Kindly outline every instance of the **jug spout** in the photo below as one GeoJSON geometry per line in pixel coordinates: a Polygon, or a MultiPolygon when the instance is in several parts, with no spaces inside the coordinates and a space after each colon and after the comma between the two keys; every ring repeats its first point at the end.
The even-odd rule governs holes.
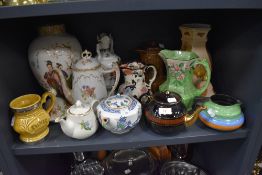
{"type": "Polygon", "coordinates": [[[62,71],[59,69],[55,69],[55,70],[58,74],[59,75],[60,83],[59,85],[61,86],[63,93],[65,97],[70,104],[74,104],[74,100],[72,94],[72,90],[68,87],[67,82],[64,76],[62,71]]]}

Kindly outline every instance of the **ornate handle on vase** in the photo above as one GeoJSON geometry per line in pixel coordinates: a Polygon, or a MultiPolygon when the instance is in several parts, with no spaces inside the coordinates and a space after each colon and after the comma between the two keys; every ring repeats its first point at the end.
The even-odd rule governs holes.
{"type": "Polygon", "coordinates": [[[113,85],[111,90],[109,94],[107,95],[109,96],[113,95],[112,94],[115,90],[116,89],[120,79],[120,71],[119,67],[117,63],[113,63],[113,68],[109,70],[103,70],[104,75],[105,74],[115,72],[116,74],[114,85],[113,85]]]}
{"type": "Polygon", "coordinates": [[[211,71],[208,63],[206,59],[198,59],[194,62],[194,66],[199,64],[204,66],[205,70],[206,70],[206,74],[207,78],[205,83],[203,87],[199,88],[201,89],[196,88],[197,96],[201,95],[207,88],[210,82],[211,76],[211,71]]]}
{"type": "Polygon", "coordinates": [[[49,114],[52,109],[55,103],[56,98],[54,94],[50,92],[46,92],[42,95],[41,104],[42,106],[45,102],[46,103],[47,96],[48,97],[50,97],[51,101],[49,105],[46,110],[47,112],[47,114],[48,112],[49,114]]]}
{"type": "Polygon", "coordinates": [[[148,83],[146,83],[149,89],[151,89],[151,86],[154,81],[155,81],[157,73],[157,71],[155,67],[156,66],[150,65],[148,67],[147,65],[144,69],[144,73],[145,72],[150,68],[154,69],[153,70],[153,74],[152,78],[150,78],[148,83]]]}

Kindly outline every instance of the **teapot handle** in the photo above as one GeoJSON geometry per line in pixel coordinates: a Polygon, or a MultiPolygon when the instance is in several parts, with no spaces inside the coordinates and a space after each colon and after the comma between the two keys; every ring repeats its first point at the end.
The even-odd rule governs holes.
{"type": "Polygon", "coordinates": [[[54,94],[50,92],[46,92],[42,95],[41,104],[42,105],[47,102],[46,101],[47,97],[50,97],[51,101],[51,102],[47,108],[47,110],[46,108],[47,113],[51,113],[50,112],[52,109],[55,103],[56,98],[54,94]]]}
{"type": "Polygon", "coordinates": [[[95,114],[97,110],[96,109],[97,105],[98,107],[99,101],[95,99],[91,102],[91,107],[95,114]]]}
{"type": "Polygon", "coordinates": [[[154,69],[153,70],[153,75],[151,79],[150,78],[148,83],[146,83],[146,84],[148,88],[148,89],[152,89],[151,88],[152,83],[155,81],[157,75],[157,71],[155,67],[156,66],[150,65],[148,67],[147,65],[144,69],[144,73],[145,72],[150,68],[154,69]]]}
{"type": "Polygon", "coordinates": [[[199,59],[199,58],[193,63],[194,65],[194,66],[199,64],[204,66],[205,70],[206,70],[207,78],[205,83],[204,86],[203,85],[200,89],[196,88],[197,96],[201,95],[207,88],[210,82],[211,77],[211,73],[209,64],[207,60],[205,59],[199,59]]]}
{"type": "Polygon", "coordinates": [[[113,68],[109,70],[103,70],[103,74],[106,74],[114,72],[116,73],[116,76],[114,85],[113,85],[111,90],[109,94],[107,95],[109,96],[113,95],[112,94],[115,90],[116,89],[120,79],[120,71],[119,67],[117,63],[113,63],[113,68]]]}

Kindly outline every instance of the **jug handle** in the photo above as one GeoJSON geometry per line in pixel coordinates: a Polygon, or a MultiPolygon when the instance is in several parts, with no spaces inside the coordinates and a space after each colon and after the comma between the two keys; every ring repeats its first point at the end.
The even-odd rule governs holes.
{"type": "Polygon", "coordinates": [[[196,88],[197,96],[202,94],[207,88],[210,82],[211,77],[211,73],[209,64],[207,60],[205,59],[199,59],[199,58],[194,62],[194,66],[199,64],[203,65],[206,71],[207,75],[207,79],[204,85],[203,87],[202,85],[202,87],[198,89],[199,88],[196,88]]]}
{"type": "Polygon", "coordinates": [[[150,68],[152,68],[154,73],[153,74],[152,78],[148,80],[150,81],[147,83],[146,84],[150,90],[151,88],[152,83],[155,81],[157,75],[157,71],[155,67],[156,66],[150,65],[149,66],[145,66],[144,71],[145,72],[150,68]]]}
{"type": "Polygon", "coordinates": [[[113,85],[111,90],[109,94],[107,95],[109,96],[113,95],[112,94],[115,90],[116,89],[120,79],[120,71],[119,67],[117,63],[113,63],[113,68],[109,70],[103,70],[103,74],[112,73],[112,72],[116,72],[116,76],[114,85],[113,85]]]}
{"type": "Polygon", "coordinates": [[[50,114],[50,112],[52,109],[55,103],[56,98],[54,94],[50,92],[46,92],[42,95],[41,102],[41,106],[45,103],[46,103],[47,96],[48,97],[50,97],[51,101],[49,105],[46,110],[48,114],[49,112],[50,114]]]}

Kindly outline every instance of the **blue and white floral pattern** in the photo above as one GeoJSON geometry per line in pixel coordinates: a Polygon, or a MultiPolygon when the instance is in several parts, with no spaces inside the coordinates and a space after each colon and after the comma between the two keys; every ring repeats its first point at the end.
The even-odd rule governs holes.
{"type": "Polygon", "coordinates": [[[131,121],[129,119],[127,122],[127,117],[125,117],[121,116],[118,121],[117,124],[117,129],[121,129],[119,130],[125,129],[129,127],[133,128],[131,127],[133,126],[131,121]]]}
{"type": "Polygon", "coordinates": [[[101,107],[104,111],[112,113],[121,113],[122,110],[123,112],[123,108],[127,108],[130,112],[131,111],[135,108],[137,104],[137,100],[133,99],[131,99],[130,97],[120,96],[119,94],[101,102],[101,107]],[[118,100],[117,99],[117,98],[122,98],[118,100]]]}

